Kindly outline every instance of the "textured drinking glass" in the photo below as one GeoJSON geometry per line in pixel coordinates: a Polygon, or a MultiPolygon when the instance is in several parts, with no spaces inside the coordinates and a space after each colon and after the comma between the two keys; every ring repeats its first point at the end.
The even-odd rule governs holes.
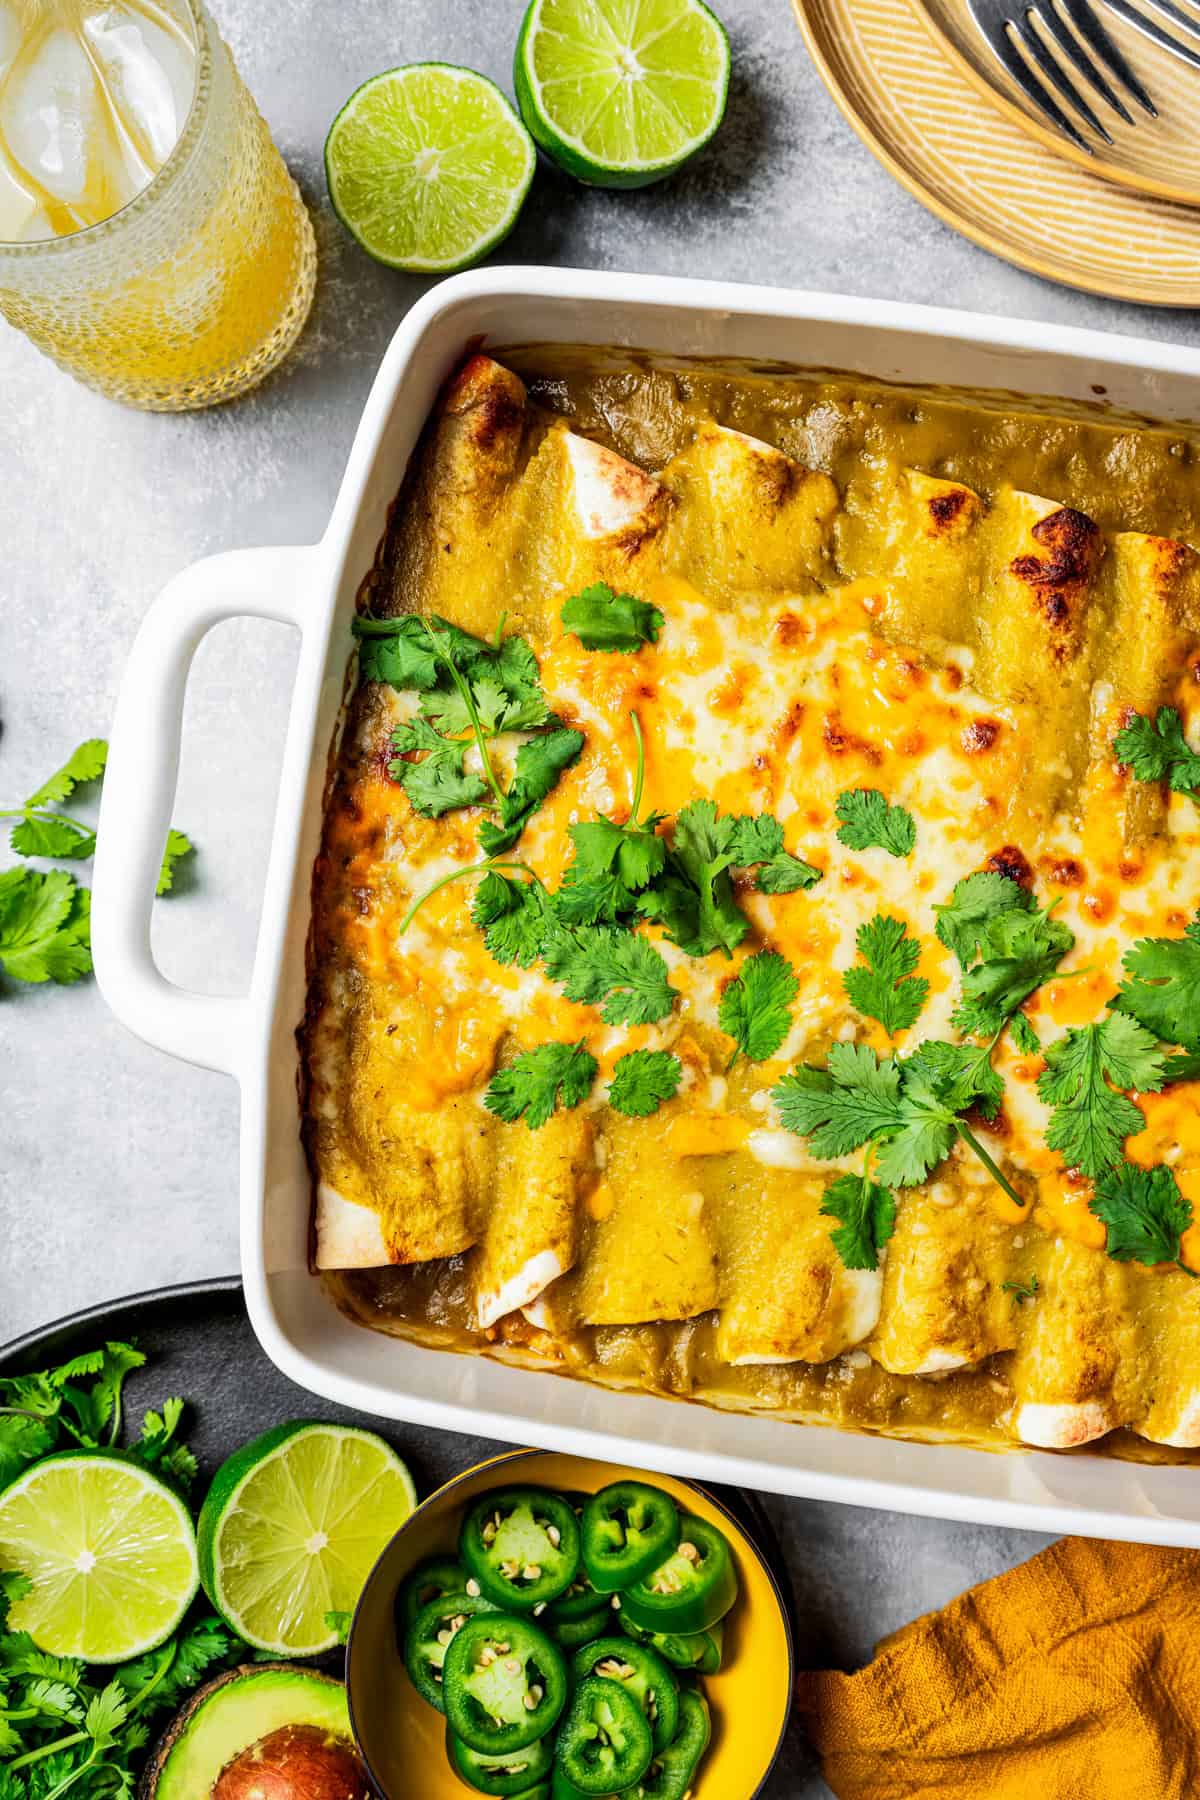
{"type": "Polygon", "coordinates": [[[146,409],[170,411],[201,407],[230,398],[254,386],[283,359],[300,333],[311,305],[317,263],[313,229],[300,195],[202,0],[182,0],[196,43],[196,86],[182,134],[162,168],[136,198],[102,222],[70,235],[17,244],[0,242],[0,312],[68,372],[114,399],[146,409]]]}

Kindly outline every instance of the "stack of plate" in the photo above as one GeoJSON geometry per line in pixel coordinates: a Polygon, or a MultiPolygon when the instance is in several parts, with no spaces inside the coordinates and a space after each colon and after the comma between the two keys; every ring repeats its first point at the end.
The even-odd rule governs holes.
{"type": "MultiPolygon", "coordinates": [[[[1148,304],[1196,307],[1200,293],[1200,72],[1161,49],[1099,2],[1103,24],[1153,97],[1160,115],[1152,120],[1132,101],[1128,125],[1089,92],[1113,139],[1110,146],[1082,127],[1096,147],[1095,155],[1076,147],[1049,123],[994,58],[965,0],[793,0],[802,31],[824,80],[845,116],[883,164],[925,205],[970,239],[1027,270],[1087,291],[1148,304]]],[[[1013,0],[1011,16],[1026,11],[1013,0]]]]}

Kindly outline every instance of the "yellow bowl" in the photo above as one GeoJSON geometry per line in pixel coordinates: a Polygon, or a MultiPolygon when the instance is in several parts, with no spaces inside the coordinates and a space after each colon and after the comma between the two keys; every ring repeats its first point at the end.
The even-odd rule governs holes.
{"type": "Polygon", "coordinates": [[[778,1755],[793,1694],[793,1659],[790,1626],[778,1587],[759,1550],[728,1511],[702,1488],[671,1477],[555,1453],[522,1450],[494,1457],[454,1478],[420,1505],[382,1553],[365,1586],[354,1617],[347,1653],[347,1684],[352,1727],[368,1770],[383,1800],[409,1800],[419,1791],[422,1800],[463,1800],[472,1792],[453,1774],[445,1754],[443,1717],[418,1696],[405,1672],[395,1635],[394,1602],[399,1583],[423,1557],[454,1550],[463,1509],[481,1492],[516,1481],[538,1483],[564,1490],[591,1492],[622,1478],[646,1479],[671,1494],[680,1505],[717,1525],[732,1545],[740,1581],[739,1598],[725,1625],[724,1665],[718,1674],[702,1678],[713,1717],[713,1737],[695,1788],[695,1800],[754,1800],[778,1755]]]}

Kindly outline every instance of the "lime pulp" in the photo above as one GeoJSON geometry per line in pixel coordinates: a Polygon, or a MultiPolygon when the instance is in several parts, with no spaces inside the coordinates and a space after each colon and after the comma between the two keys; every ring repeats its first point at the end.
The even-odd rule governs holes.
{"type": "Polygon", "coordinates": [[[514,85],[523,119],[539,146],[571,175],[597,186],[635,187],[659,180],[680,167],[709,140],[723,119],[728,90],[730,55],[725,28],[701,0],[531,0],[523,22],[514,61],[514,85]]]}
{"type": "Polygon", "coordinates": [[[326,174],[332,205],[345,226],[372,257],[389,266],[414,272],[447,273],[476,263],[504,239],[515,223],[532,179],[536,158],[535,147],[508,100],[490,80],[474,71],[440,63],[419,63],[393,69],[371,78],[352,95],[332,123],[325,145],[326,174]]]}
{"type": "Polygon", "coordinates": [[[197,1547],[187,1506],[155,1474],[120,1456],[80,1451],[48,1457],[29,1468],[0,1493],[0,1568],[29,1576],[31,1588],[10,1607],[9,1629],[28,1632],[41,1650],[105,1664],[136,1657],[162,1643],[177,1628],[198,1588],[197,1547]]]}
{"type": "Polygon", "coordinates": [[[333,1646],[338,1638],[326,1615],[352,1612],[376,1558],[417,1502],[408,1467],[383,1440],[364,1430],[336,1425],[296,1422],[274,1428],[237,1452],[217,1472],[201,1510],[198,1526],[201,1580],[212,1603],[238,1633],[257,1648],[283,1656],[308,1656],[333,1646]]]}

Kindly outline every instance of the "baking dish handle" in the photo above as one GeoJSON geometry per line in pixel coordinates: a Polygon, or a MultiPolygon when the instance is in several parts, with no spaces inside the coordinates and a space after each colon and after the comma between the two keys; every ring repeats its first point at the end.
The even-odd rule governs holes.
{"type": "Polygon", "coordinates": [[[248,614],[301,628],[314,551],[299,547],[246,549],[217,555],[192,564],[167,584],[149,610],[135,639],[118,696],[103,789],[93,879],[92,945],[96,976],[105,1000],[122,1023],[149,1043],[183,1060],[234,1075],[247,1039],[248,998],[212,996],[184,989],[165,979],[154,960],[150,935],[151,910],[175,797],[185,694],[192,659],[204,635],[219,622],[248,614]]]}

